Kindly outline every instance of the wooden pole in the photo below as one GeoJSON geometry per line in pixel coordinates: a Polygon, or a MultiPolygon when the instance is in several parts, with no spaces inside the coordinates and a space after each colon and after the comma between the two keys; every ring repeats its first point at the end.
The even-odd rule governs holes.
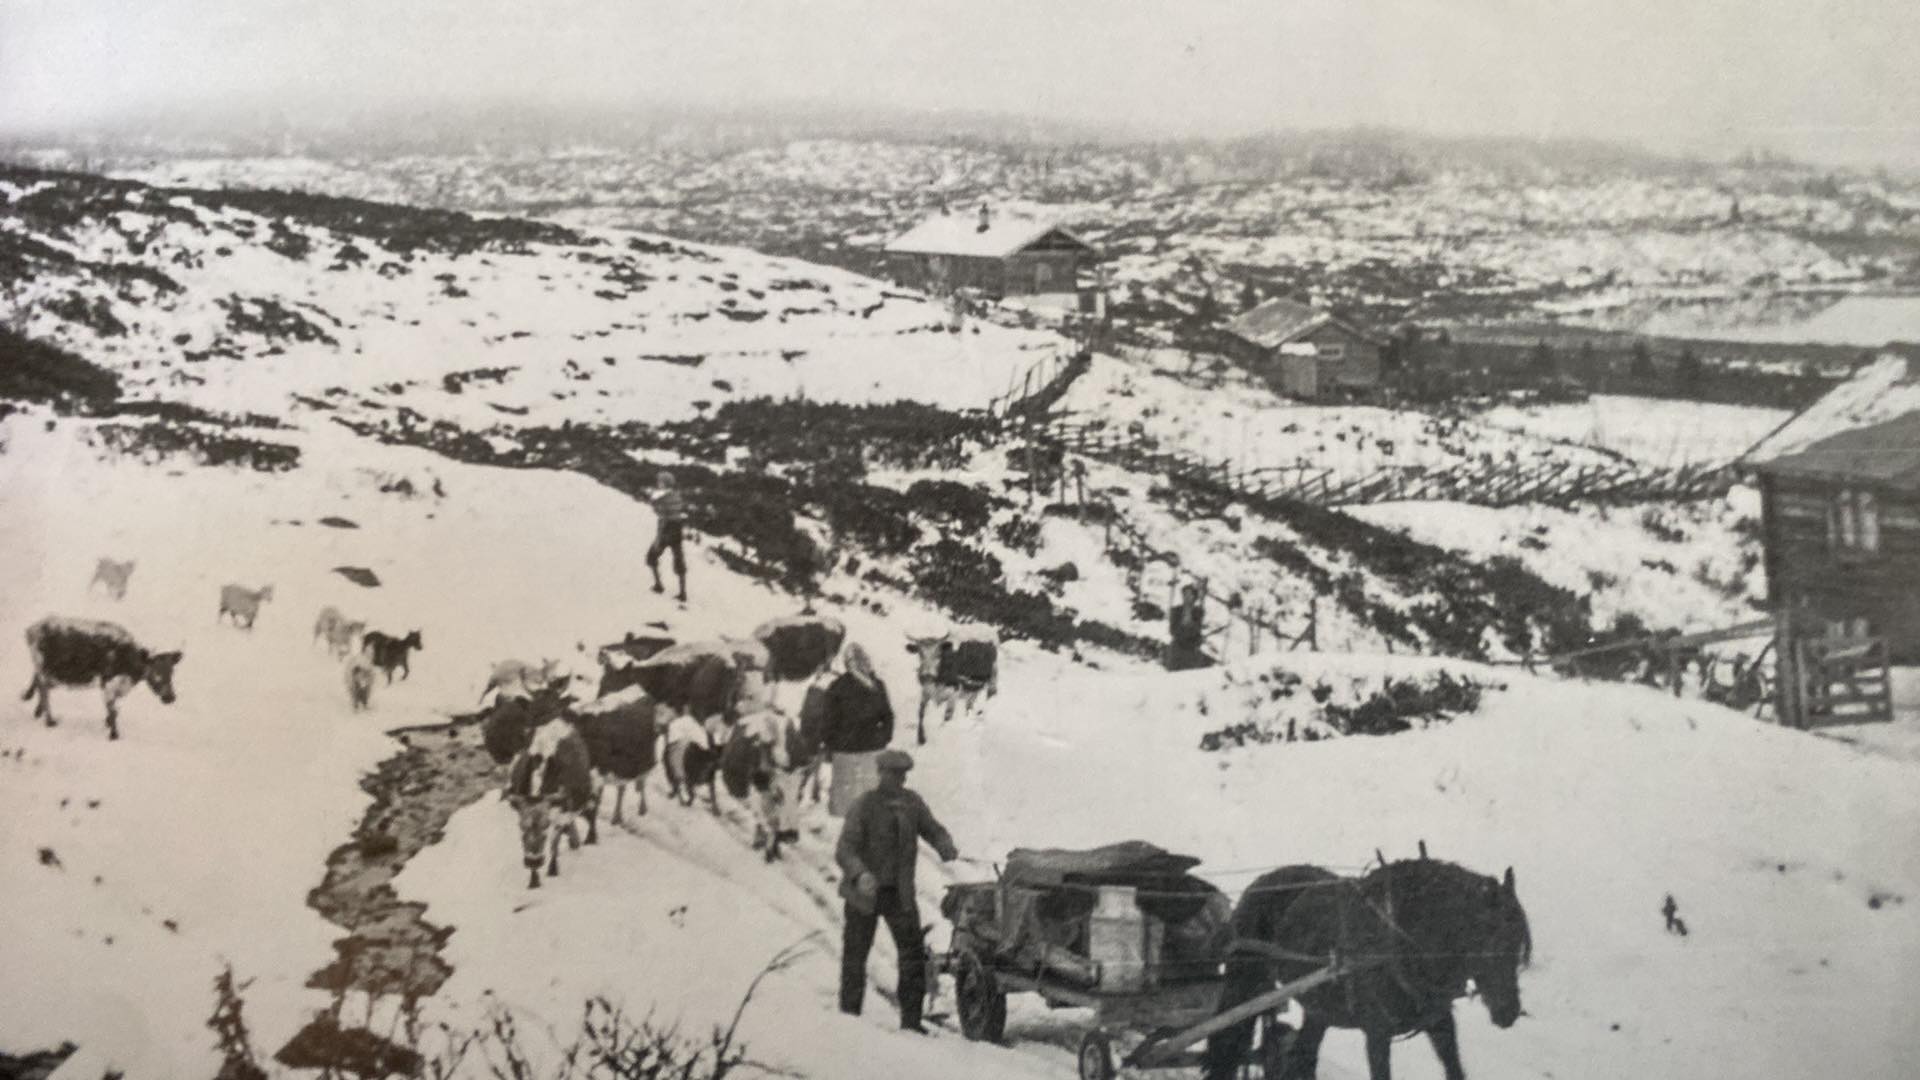
{"type": "Polygon", "coordinates": [[[1158,1040],[1151,1039],[1141,1045],[1124,1063],[1129,1068],[1150,1068],[1215,1033],[1276,1008],[1304,993],[1378,963],[1370,960],[1352,964],[1334,963],[1245,1002],[1199,1023],[1158,1040]]]}

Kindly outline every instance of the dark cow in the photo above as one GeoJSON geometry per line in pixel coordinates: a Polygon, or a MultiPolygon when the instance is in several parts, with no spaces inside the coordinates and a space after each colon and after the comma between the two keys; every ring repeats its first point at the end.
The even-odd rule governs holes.
{"type": "MultiPolygon", "coordinates": [[[[641,814],[646,812],[644,779],[659,762],[658,742],[661,734],[657,706],[637,687],[579,705],[559,683],[538,689],[528,696],[500,698],[477,715],[481,722],[483,745],[496,764],[507,765],[530,746],[534,732],[555,718],[568,720],[582,734],[598,784],[613,781],[617,797],[610,823],[619,824],[623,821],[625,783],[633,781],[641,814]]],[[[705,732],[696,723],[694,727],[704,739],[705,732]]]]}
{"type": "Polygon", "coordinates": [[[34,676],[21,700],[39,697],[33,714],[44,718],[48,727],[56,725],[48,698],[52,686],[101,685],[106,707],[106,723],[109,739],[118,739],[117,702],[143,681],[164,704],[174,703],[173,674],[183,655],[180,651],[155,653],[139,645],[124,627],[105,622],[50,616],[31,626],[25,634],[34,665],[34,676]]]}
{"type": "Polygon", "coordinates": [[[765,648],[754,642],[723,640],[676,644],[631,667],[635,681],[654,701],[715,729],[715,722],[730,724],[739,717],[742,700],[752,694],[754,680],[766,671],[769,661],[765,648]]]}
{"type": "Polygon", "coordinates": [[[776,680],[799,681],[810,679],[826,669],[838,654],[846,637],[846,627],[838,620],[827,616],[795,615],[768,620],[754,630],[753,637],[767,649],[769,656],[768,677],[776,680]]]}
{"type": "Polygon", "coordinates": [[[584,739],[569,721],[554,718],[533,732],[527,748],[516,756],[510,768],[506,795],[517,811],[524,864],[529,871],[529,888],[540,887],[540,864],[545,861],[549,878],[559,874],[558,851],[563,834],[574,849],[582,842],[575,824],[580,816],[587,820],[586,844],[597,843],[593,812],[600,795],[584,739]]]}
{"type": "Polygon", "coordinates": [[[552,685],[540,689],[526,697],[511,697],[499,700],[475,715],[481,721],[483,746],[496,765],[507,766],[530,745],[533,732],[551,720],[566,716],[574,701],[566,694],[564,686],[552,685]]]}
{"type": "Polygon", "coordinates": [[[718,753],[729,729],[741,715],[743,703],[756,699],[760,689],[756,684],[770,663],[765,647],[756,642],[725,639],[674,645],[630,667],[635,681],[649,696],[672,713],[667,726],[666,772],[673,795],[691,806],[697,785],[708,786],[710,807],[718,812],[713,776],[718,753]]]}
{"type": "Polygon", "coordinates": [[[964,702],[969,711],[976,709],[981,695],[991,698],[997,693],[997,640],[990,631],[976,628],[958,628],[940,637],[912,639],[907,650],[917,654],[921,695],[918,715],[917,740],[923,746],[926,741],[924,718],[929,703],[944,705],[946,723],[951,721],[956,705],[964,702]]]}
{"type": "Polygon", "coordinates": [[[639,684],[639,678],[633,670],[635,663],[649,659],[675,644],[674,638],[658,635],[637,635],[628,632],[622,641],[602,646],[596,654],[603,672],[597,693],[602,697],[639,684]]]}
{"type": "Polygon", "coordinates": [[[367,631],[361,639],[361,648],[373,665],[385,672],[387,684],[392,682],[395,668],[400,669],[403,679],[410,677],[409,652],[423,649],[420,631],[413,630],[403,637],[395,637],[379,631],[367,631]]]}
{"type": "Polygon", "coordinates": [[[610,823],[618,826],[623,821],[623,798],[628,781],[636,791],[638,814],[646,814],[645,780],[659,760],[658,743],[661,733],[657,704],[635,686],[572,708],[568,715],[586,743],[594,771],[613,786],[616,797],[610,823]]]}

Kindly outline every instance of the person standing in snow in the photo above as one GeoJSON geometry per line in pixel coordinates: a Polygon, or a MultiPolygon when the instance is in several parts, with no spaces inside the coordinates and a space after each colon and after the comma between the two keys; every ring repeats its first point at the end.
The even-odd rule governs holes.
{"type": "Polygon", "coordinates": [[[844,874],[840,889],[846,904],[840,984],[840,1011],[859,1016],[864,1000],[867,959],[880,918],[885,918],[898,956],[898,998],[901,1030],[925,1034],[922,1019],[926,981],[926,955],[914,884],[919,839],[925,838],[946,862],[958,856],[950,834],[934,817],[923,799],[904,785],[914,759],[904,751],[889,749],[878,754],[879,787],[860,796],[850,809],[836,848],[836,859],[844,874]]]}
{"type": "MultiPolygon", "coordinates": [[[[811,743],[821,747],[821,762],[830,766],[832,774],[828,813],[843,818],[857,797],[874,787],[878,777],[874,759],[892,742],[895,718],[885,684],[879,679],[865,650],[856,643],[848,643],[834,664],[843,670],[829,673],[808,688],[799,715],[802,734],[811,743]]],[[[818,771],[814,775],[815,801],[818,801],[818,771]]]]}
{"type": "Polygon", "coordinates": [[[671,550],[673,568],[679,583],[677,599],[683,602],[687,601],[686,582],[686,567],[683,548],[686,511],[684,499],[676,488],[673,476],[663,471],[657,479],[657,491],[652,501],[657,520],[656,537],[646,553],[646,563],[653,577],[653,592],[658,593],[664,592],[658,564],[662,554],[671,550]]]}

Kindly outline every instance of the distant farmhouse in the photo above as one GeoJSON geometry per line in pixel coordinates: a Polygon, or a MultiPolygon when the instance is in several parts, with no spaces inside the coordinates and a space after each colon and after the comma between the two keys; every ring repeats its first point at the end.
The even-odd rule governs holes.
{"type": "Polygon", "coordinates": [[[1794,637],[1883,638],[1893,663],[1920,663],[1920,349],[1902,348],[1888,351],[1749,450],[1739,463],[1757,476],[1762,495],[1765,560],[1770,606],[1795,621],[1794,637]]]}
{"type": "Polygon", "coordinates": [[[1281,297],[1262,303],[1225,324],[1228,350],[1256,373],[1266,376],[1286,395],[1309,400],[1331,397],[1379,385],[1383,340],[1322,308],[1281,297]]]}
{"type": "Polygon", "coordinates": [[[932,216],[884,247],[886,270],[896,283],[933,292],[945,292],[960,288],[976,289],[992,297],[1041,294],[1088,294],[1091,284],[1084,279],[1100,260],[1097,249],[1054,221],[996,215],[983,203],[977,215],[945,212],[932,216]]]}

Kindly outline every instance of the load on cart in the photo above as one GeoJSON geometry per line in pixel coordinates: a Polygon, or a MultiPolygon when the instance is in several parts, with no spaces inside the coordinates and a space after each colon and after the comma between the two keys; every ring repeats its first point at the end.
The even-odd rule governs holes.
{"type": "Polygon", "coordinates": [[[1119,1066],[1142,1069],[1201,1065],[1212,1080],[1253,1072],[1272,1077],[1311,1078],[1327,1027],[1363,1029],[1373,1080],[1389,1080],[1388,1050],[1395,1036],[1427,1033],[1448,1077],[1463,1077],[1450,1006],[1474,984],[1498,1027],[1509,1026],[1520,1013],[1517,971],[1529,958],[1531,940],[1510,871],[1502,881],[1426,856],[1389,863],[1356,878],[1309,866],[1281,867],[1252,881],[1236,906],[1219,889],[1192,873],[1201,860],[1135,841],[1087,850],[1015,850],[996,881],[950,886],[941,907],[954,929],[949,951],[936,959],[936,971],[953,976],[959,1025],[969,1039],[999,1041],[1005,1034],[1008,993],[1035,992],[1050,1006],[1091,1008],[1095,1021],[1080,1043],[1078,1062],[1082,1080],[1108,1080],[1119,1066]],[[1299,1001],[1304,1018],[1297,1032],[1278,1021],[1278,1009],[1299,1001]],[[1117,1041],[1130,1043],[1116,1061],[1117,1041]]]}

